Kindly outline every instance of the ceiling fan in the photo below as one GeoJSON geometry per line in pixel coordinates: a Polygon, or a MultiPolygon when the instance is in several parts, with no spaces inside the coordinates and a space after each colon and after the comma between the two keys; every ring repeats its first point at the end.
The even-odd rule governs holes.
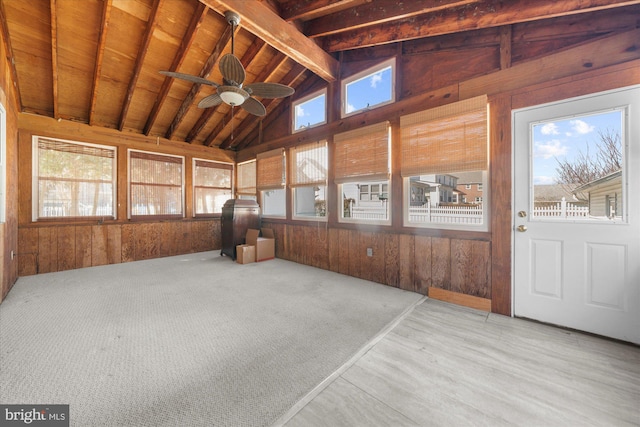
{"type": "Polygon", "coordinates": [[[236,27],[240,22],[240,17],[236,12],[229,11],[225,13],[225,18],[231,26],[231,36],[232,42],[231,53],[226,54],[220,59],[219,68],[223,78],[223,84],[218,84],[204,78],[187,74],[169,71],[160,71],[161,74],[171,77],[183,79],[193,83],[209,85],[216,88],[216,93],[203,98],[198,104],[198,108],[207,108],[217,106],[223,102],[233,107],[240,106],[246,111],[257,116],[263,116],[267,113],[264,105],[253,96],[258,96],[264,98],[281,98],[289,96],[296,92],[293,88],[279,83],[263,82],[254,83],[243,86],[246,74],[244,68],[239,60],[234,54],[234,36],[236,27]]]}

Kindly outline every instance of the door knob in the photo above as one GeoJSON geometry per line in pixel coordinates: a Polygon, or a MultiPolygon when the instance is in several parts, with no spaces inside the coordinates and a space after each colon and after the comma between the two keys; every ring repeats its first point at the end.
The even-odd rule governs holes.
{"type": "Polygon", "coordinates": [[[527,229],[528,228],[524,225],[519,225],[517,228],[517,230],[521,232],[525,232],[527,229]]]}

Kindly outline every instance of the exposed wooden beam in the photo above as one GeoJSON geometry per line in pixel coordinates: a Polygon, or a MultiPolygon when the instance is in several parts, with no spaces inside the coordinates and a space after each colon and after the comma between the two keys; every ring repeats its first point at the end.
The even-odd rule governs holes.
{"type": "Polygon", "coordinates": [[[129,108],[145,58],[154,31],[158,24],[157,19],[157,15],[160,5],[163,0],[154,0],[147,23],[146,29],[142,44],[139,50],[134,67],[133,74],[130,80],[121,111],[118,128],[121,132],[123,130],[129,108]]]}
{"type": "Polygon", "coordinates": [[[618,7],[640,4],[640,0],[566,0],[559,2],[555,0],[541,0],[533,2],[528,0],[514,0],[506,2],[497,0],[485,0],[458,8],[448,9],[411,18],[331,35],[323,39],[323,47],[330,52],[367,47],[388,43],[460,32],[470,30],[494,27],[595,11],[618,7]]]}
{"type": "Polygon", "coordinates": [[[341,11],[350,8],[364,4],[371,3],[371,0],[312,0],[306,1],[294,0],[290,0],[285,3],[280,5],[281,17],[285,20],[289,22],[296,20],[301,20],[305,21],[341,11]]]}
{"type": "MultiPolygon", "coordinates": [[[[204,109],[200,116],[185,139],[186,141],[191,143],[200,133],[213,115],[217,110],[219,106],[204,109]]],[[[241,58],[241,62],[246,69],[250,62],[261,51],[266,44],[263,40],[256,38],[241,58]]]]}
{"type": "Polygon", "coordinates": [[[375,1],[338,15],[332,14],[307,22],[305,28],[305,34],[310,38],[325,36],[345,31],[345,29],[353,30],[370,26],[375,26],[387,22],[411,18],[416,16],[480,2],[480,0],[416,0],[401,2],[394,0],[377,0],[375,1]]]}
{"type": "MultiPolygon", "coordinates": [[[[231,26],[227,26],[224,32],[219,40],[199,73],[199,77],[206,78],[209,76],[219,58],[231,39],[232,31],[231,26]]],[[[165,137],[170,140],[171,138],[186,115],[202,85],[195,82],[191,87],[190,91],[184,99],[167,131],[165,137]]]]}
{"type": "Polygon", "coordinates": [[[512,55],[512,25],[500,27],[500,68],[505,69],[511,67],[512,55]]]}
{"type": "Polygon", "coordinates": [[[23,108],[22,107],[21,98],[18,81],[17,71],[15,66],[15,62],[12,45],[10,40],[6,15],[4,8],[4,2],[0,1],[0,25],[2,34],[2,38],[4,42],[7,62],[9,66],[11,75],[11,79],[16,95],[16,99],[15,99],[17,111],[22,112],[23,108]]]}
{"type": "Polygon", "coordinates": [[[261,2],[254,0],[199,0],[223,15],[227,11],[234,11],[241,16],[241,26],[258,37],[264,40],[270,45],[295,61],[301,64],[327,81],[335,81],[338,77],[339,65],[338,61],[318,46],[315,42],[311,40],[261,2]]]}
{"type": "Polygon", "coordinates": [[[53,118],[59,118],[58,97],[58,66],[57,61],[58,55],[57,48],[58,50],[57,35],[57,13],[56,0],[50,0],[51,31],[52,67],[53,93],[53,118]]]}
{"type": "Polygon", "coordinates": [[[101,21],[101,25],[99,29],[99,40],[96,55],[96,60],[94,70],[92,89],[89,112],[89,124],[94,125],[95,110],[97,102],[97,95],[99,86],[105,47],[107,37],[106,37],[110,19],[110,15],[112,7],[112,0],[105,0],[103,6],[101,21]]]}
{"type": "MultiPolygon", "coordinates": [[[[176,54],[168,71],[177,71],[183,62],[189,49],[194,41],[202,23],[209,9],[203,3],[198,4],[176,54]]],[[[166,99],[174,79],[167,76],[164,81],[159,91],[158,95],[146,122],[143,133],[148,136],[157,118],[159,112],[166,99]]]]}

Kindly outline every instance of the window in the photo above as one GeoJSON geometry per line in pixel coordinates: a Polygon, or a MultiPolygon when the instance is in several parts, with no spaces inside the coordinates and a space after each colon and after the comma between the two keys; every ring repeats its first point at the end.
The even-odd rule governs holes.
{"type": "Polygon", "coordinates": [[[293,201],[293,217],[297,219],[326,218],[327,214],[326,191],[328,163],[327,141],[320,141],[315,143],[307,144],[291,148],[290,153],[291,162],[290,185],[292,189],[293,201]]]}
{"type": "Polygon", "coordinates": [[[382,106],[391,103],[395,101],[395,59],[391,59],[348,78],[343,81],[342,88],[342,117],[382,106]]]}
{"type": "Polygon", "coordinates": [[[293,131],[295,132],[326,123],[326,97],[327,91],[326,88],[293,102],[293,131]]]}
{"type": "MultiPolygon", "coordinates": [[[[405,199],[404,216],[404,226],[488,230],[487,207],[481,196],[473,195],[474,203],[461,203],[456,194],[459,190],[458,183],[486,183],[488,164],[488,107],[486,95],[401,117],[400,123],[401,127],[402,149],[401,172],[403,178],[405,199]]],[[[470,189],[471,184],[464,187],[470,189]]]]}
{"type": "Polygon", "coordinates": [[[233,164],[222,163],[198,159],[193,159],[193,186],[194,208],[194,216],[205,216],[222,212],[222,207],[227,200],[233,197],[232,188],[233,164]]]}
{"type": "Polygon", "coordinates": [[[184,210],[183,205],[184,157],[153,153],[134,150],[129,150],[129,218],[168,217],[183,217],[184,210]]]}
{"type": "Polygon", "coordinates": [[[279,217],[286,217],[286,201],[285,180],[285,154],[283,149],[276,149],[267,152],[258,154],[257,159],[257,185],[260,192],[262,213],[264,216],[279,217]]]}
{"type": "Polygon", "coordinates": [[[471,184],[465,184],[465,189],[470,190],[471,188],[471,184]]]}
{"type": "Polygon", "coordinates": [[[483,184],[481,183],[480,182],[477,186],[478,191],[482,191],[483,189],[483,184]]]}
{"type": "Polygon", "coordinates": [[[334,139],[335,147],[335,180],[339,188],[339,197],[338,206],[343,206],[339,221],[375,222],[386,224],[390,224],[390,216],[389,203],[390,197],[389,186],[390,162],[389,149],[390,145],[389,122],[384,122],[336,135],[334,139]]]}
{"type": "Polygon", "coordinates": [[[33,195],[33,221],[51,218],[105,217],[115,218],[116,168],[116,148],[92,144],[68,141],[34,136],[33,141],[34,170],[33,195]]]}
{"type": "Polygon", "coordinates": [[[257,201],[256,192],[256,160],[254,159],[249,161],[237,164],[237,198],[242,199],[248,199],[257,201]]]}

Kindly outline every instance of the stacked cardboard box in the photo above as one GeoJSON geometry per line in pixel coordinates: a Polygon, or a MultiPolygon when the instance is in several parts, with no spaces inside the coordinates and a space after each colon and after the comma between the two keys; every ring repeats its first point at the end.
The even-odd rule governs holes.
{"type": "Polygon", "coordinates": [[[237,262],[243,264],[268,260],[275,258],[275,237],[272,229],[262,228],[261,230],[251,229],[247,229],[246,240],[246,244],[237,246],[236,250],[237,254],[237,262]]]}

